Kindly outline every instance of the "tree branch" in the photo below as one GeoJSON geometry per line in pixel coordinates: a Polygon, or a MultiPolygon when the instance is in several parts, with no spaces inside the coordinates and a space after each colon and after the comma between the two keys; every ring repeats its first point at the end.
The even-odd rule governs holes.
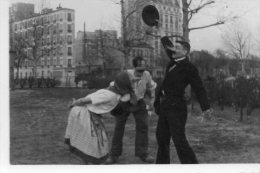
{"type": "Polygon", "coordinates": [[[188,22],[190,22],[191,18],[192,20],[193,14],[193,13],[188,14],[190,15],[188,18],[188,22]]]}
{"type": "Polygon", "coordinates": [[[197,27],[189,28],[189,31],[200,29],[202,29],[214,26],[221,25],[225,23],[225,21],[218,21],[218,22],[211,24],[199,27],[197,27]]]}
{"type": "Polygon", "coordinates": [[[189,13],[194,13],[192,14],[197,13],[198,13],[198,11],[207,6],[216,2],[214,0],[210,0],[212,1],[209,1],[203,4],[198,6],[197,8],[190,10],[189,9],[189,13]]]}
{"type": "Polygon", "coordinates": [[[189,8],[192,2],[192,0],[189,1],[191,2],[188,2],[188,3],[189,8]]]}

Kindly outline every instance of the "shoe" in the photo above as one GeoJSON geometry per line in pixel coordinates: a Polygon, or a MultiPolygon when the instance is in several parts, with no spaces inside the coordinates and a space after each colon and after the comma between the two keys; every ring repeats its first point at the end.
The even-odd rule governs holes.
{"type": "Polygon", "coordinates": [[[117,162],[118,158],[117,156],[109,156],[105,162],[105,164],[115,164],[117,162]]]}
{"type": "Polygon", "coordinates": [[[154,159],[148,155],[144,156],[140,156],[139,158],[144,162],[149,163],[154,163],[154,159]]]}

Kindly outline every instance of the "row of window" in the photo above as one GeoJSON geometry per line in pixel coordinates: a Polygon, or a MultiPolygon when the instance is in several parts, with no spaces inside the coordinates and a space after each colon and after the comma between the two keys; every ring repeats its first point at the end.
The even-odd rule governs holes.
{"type": "Polygon", "coordinates": [[[73,40],[72,41],[72,36],[70,35],[66,36],[53,36],[52,38],[48,37],[46,39],[46,37],[39,40],[41,42],[41,46],[61,44],[62,45],[66,43],[70,45],[72,44],[73,40]]]}
{"type": "Polygon", "coordinates": [[[149,50],[135,49],[134,48],[131,52],[131,55],[134,57],[138,56],[145,57],[149,57],[151,55],[151,51],[149,50]]]}
{"type": "MultiPolygon", "coordinates": [[[[51,26],[38,27],[37,30],[40,33],[38,34],[50,35],[48,34],[54,35],[59,33],[63,33],[64,29],[64,25],[62,24],[59,24],[51,26]]],[[[72,24],[67,24],[67,31],[68,33],[72,33],[73,29],[72,28],[72,24]]],[[[31,29],[26,29],[26,31],[23,31],[27,34],[26,35],[29,33],[30,33],[36,29],[29,28],[31,29]]],[[[18,32],[17,28],[16,30],[15,28],[15,32],[18,32]]]]}
{"type": "MultiPolygon", "coordinates": [[[[22,73],[24,72],[20,72],[19,78],[28,78],[28,77],[33,75],[32,72],[28,72],[30,73],[26,72],[22,73]]],[[[51,71],[47,71],[46,76],[45,75],[45,73],[42,69],[41,73],[41,77],[49,77],[52,78],[53,77],[53,73],[51,71]]],[[[37,72],[37,76],[40,77],[39,74],[39,72],[37,72]]]]}
{"type": "Polygon", "coordinates": [[[24,21],[25,22],[15,23],[14,25],[14,29],[15,31],[25,29],[30,28],[34,25],[32,24],[41,25],[49,24],[53,22],[54,23],[59,20],[59,21],[63,21],[64,18],[65,20],[67,15],[67,21],[70,22],[72,21],[72,13],[62,13],[60,14],[55,14],[47,16],[41,17],[36,18],[24,21]],[[65,17],[62,16],[64,15],[65,17]]]}
{"type": "MultiPolygon", "coordinates": [[[[63,56],[63,52],[61,47],[57,47],[52,49],[50,48],[44,48],[38,51],[37,54],[41,56],[42,57],[47,57],[51,56],[50,57],[56,56],[60,57],[58,56],[63,56]]],[[[72,47],[68,47],[67,50],[67,54],[68,56],[72,56],[72,47]]],[[[32,49],[28,49],[26,53],[28,57],[32,56],[32,49]]]]}
{"type": "MultiPolygon", "coordinates": [[[[67,65],[67,67],[72,67],[72,59],[68,59],[66,64],[66,60],[61,59],[60,57],[54,58],[49,58],[51,59],[44,57],[46,58],[44,58],[37,62],[37,66],[61,66],[65,65],[63,64],[64,62],[66,66],[67,65]]],[[[26,61],[21,65],[26,68],[29,67],[33,67],[33,65],[32,61],[26,61]]]]}

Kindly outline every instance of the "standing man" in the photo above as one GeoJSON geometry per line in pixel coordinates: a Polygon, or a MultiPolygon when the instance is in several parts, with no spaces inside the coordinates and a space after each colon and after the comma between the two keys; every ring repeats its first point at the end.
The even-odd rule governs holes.
{"type": "Polygon", "coordinates": [[[132,62],[134,69],[127,70],[131,83],[134,92],[131,96],[130,102],[126,103],[120,103],[124,105],[123,113],[115,117],[116,122],[115,123],[115,128],[112,141],[112,146],[110,156],[105,163],[109,164],[113,164],[117,162],[119,156],[122,154],[123,140],[125,125],[129,115],[132,113],[135,119],[136,125],[135,148],[135,156],[139,157],[143,162],[149,163],[153,163],[154,160],[149,156],[148,151],[148,112],[146,108],[146,104],[144,100],[145,93],[149,92],[152,100],[154,100],[154,92],[157,84],[153,81],[151,76],[149,72],[144,69],[146,69],[145,60],[141,57],[135,57],[132,62]]]}
{"type": "Polygon", "coordinates": [[[177,150],[177,153],[181,163],[187,164],[198,163],[198,161],[195,155],[186,138],[185,131],[185,126],[187,118],[187,108],[185,99],[184,95],[185,89],[189,83],[196,94],[198,100],[200,104],[203,114],[210,116],[211,112],[210,106],[207,97],[202,81],[198,73],[197,69],[194,65],[190,63],[187,57],[190,50],[190,46],[189,43],[182,41],[177,41],[173,44],[168,37],[165,36],[163,37],[162,29],[159,29],[162,45],[163,45],[170,60],[170,61],[166,69],[165,77],[154,103],[155,111],[159,116],[158,124],[157,125],[156,136],[158,144],[158,149],[156,161],[157,164],[165,164],[170,163],[169,147],[171,137],[177,150]]]}

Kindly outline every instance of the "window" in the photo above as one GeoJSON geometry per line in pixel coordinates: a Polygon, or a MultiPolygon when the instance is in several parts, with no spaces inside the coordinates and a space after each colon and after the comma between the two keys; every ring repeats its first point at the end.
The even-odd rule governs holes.
{"type": "Polygon", "coordinates": [[[48,48],[44,48],[44,54],[45,56],[49,56],[49,52],[48,48]]]}
{"type": "Polygon", "coordinates": [[[56,56],[56,52],[57,51],[53,50],[53,56],[56,56]]]}
{"type": "Polygon", "coordinates": [[[60,58],[58,56],[56,64],[59,65],[60,65],[60,58]]]}
{"type": "Polygon", "coordinates": [[[50,27],[47,27],[47,35],[51,34],[50,33],[50,27]]]}
{"type": "Polygon", "coordinates": [[[58,27],[54,26],[53,29],[53,34],[56,34],[56,28],[58,27]]]}
{"type": "Polygon", "coordinates": [[[44,77],[44,71],[42,71],[41,74],[42,77],[44,77]]]}
{"type": "Polygon", "coordinates": [[[68,44],[72,44],[72,36],[70,35],[68,36],[67,37],[67,42],[68,44]]]}
{"type": "Polygon", "coordinates": [[[56,44],[57,40],[56,42],[57,38],[56,36],[53,36],[53,44],[56,45],[56,44]]]}
{"type": "Polygon", "coordinates": [[[50,59],[47,59],[47,64],[49,67],[50,63],[50,59]]]}
{"type": "Polygon", "coordinates": [[[67,30],[69,33],[72,32],[72,28],[71,24],[68,24],[67,26],[67,30]]]}
{"type": "Polygon", "coordinates": [[[47,58],[45,56],[44,61],[44,65],[47,65],[47,58]]]}
{"type": "Polygon", "coordinates": [[[176,30],[178,27],[178,20],[176,20],[175,25],[176,30]]]}
{"type": "Polygon", "coordinates": [[[168,15],[165,15],[165,22],[168,23],[168,15]]]}
{"type": "Polygon", "coordinates": [[[67,19],[68,21],[72,21],[72,17],[71,13],[68,13],[67,19]]]}
{"type": "Polygon", "coordinates": [[[60,21],[63,21],[63,18],[61,13],[60,17],[60,21]]]}
{"type": "Polygon", "coordinates": [[[53,64],[53,57],[51,57],[50,62],[51,67],[53,64]]]}
{"type": "Polygon", "coordinates": [[[63,53],[61,46],[59,49],[59,55],[61,55],[62,57],[63,53]]]}
{"type": "Polygon", "coordinates": [[[72,59],[68,59],[68,67],[72,67],[71,60],[72,59]]]}
{"type": "Polygon", "coordinates": [[[55,14],[53,17],[53,23],[56,23],[56,20],[57,16],[55,14]]]}
{"type": "Polygon", "coordinates": [[[70,47],[68,47],[68,55],[71,56],[72,54],[72,48],[70,47]]]}
{"type": "Polygon", "coordinates": [[[57,65],[57,61],[56,58],[54,58],[53,63],[54,67],[55,66],[57,65]]]}
{"type": "Polygon", "coordinates": [[[59,41],[61,45],[63,44],[63,40],[62,36],[60,36],[59,41]]]}

